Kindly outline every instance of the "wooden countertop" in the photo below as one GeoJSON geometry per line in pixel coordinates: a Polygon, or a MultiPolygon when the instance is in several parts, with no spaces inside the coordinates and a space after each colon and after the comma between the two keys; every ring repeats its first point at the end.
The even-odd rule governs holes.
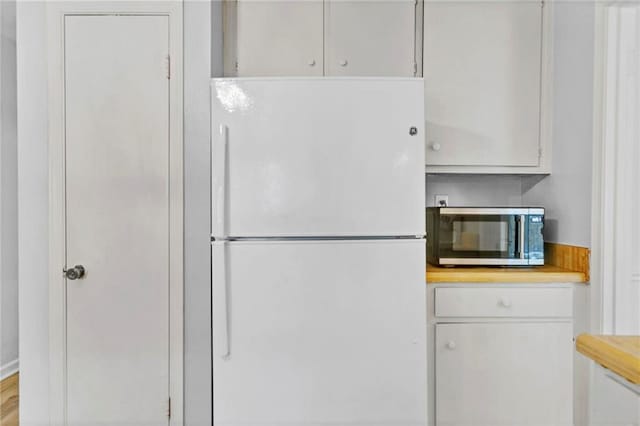
{"type": "Polygon", "coordinates": [[[577,351],[592,359],[603,366],[634,384],[640,385],[640,336],[619,336],[582,334],[577,337],[576,342],[576,347],[577,351]]]}
{"type": "Polygon", "coordinates": [[[547,265],[536,267],[515,267],[511,268],[493,267],[441,267],[428,264],[426,271],[426,278],[427,284],[440,283],[454,283],[458,282],[471,283],[583,283],[587,281],[586,273],[574,271],[551,265],[547,265]]]}

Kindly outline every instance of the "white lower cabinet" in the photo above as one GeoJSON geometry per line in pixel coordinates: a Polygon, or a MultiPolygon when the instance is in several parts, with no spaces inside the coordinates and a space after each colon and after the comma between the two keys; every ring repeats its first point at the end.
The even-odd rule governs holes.
{"type": "MultiPolygon", "coordinates": [[[[544,288],[478,288],[478,284],[469,285],[469,298],[487,305],[487,310],[478,309],[476,317],[434,317],[432,339],[435,364],[435,425],[440,426],[568,426],[573,424],[573,322],[570,316],[572,300],[568,298],[566,310],[559,310],[559,316],[543,318],[535,315],[523,317],[514,312],[514,317],[496,316],[491,308],[495,306],[505,310],[506,296],[500,296],[503,292],[513,299],[518,299],[518,290],[529,297],[538,292],[533,299],[538,304],[548,294],[551,302],[557,301],[558,290],[565,290],[571,293],[572,289],[544,288]],[[488,294],[478,297],[483,290],[488,294]]],[[[464,287],[455,287],[460,304],[466,304],[464,287]]],[[[438,288],[435,294],[435,312],[448,312],[442,306],[439,310],[438,288]]],[[[452,298],[441,298],[440,302],[451,308],[452,298]]]]}

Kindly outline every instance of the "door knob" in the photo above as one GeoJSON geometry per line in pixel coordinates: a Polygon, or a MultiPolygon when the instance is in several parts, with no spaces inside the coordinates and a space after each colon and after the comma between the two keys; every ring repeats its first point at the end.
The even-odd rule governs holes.
{"type": "Polygon", "coordinates": [[[446,344],[447,349],[452,350],[454,350],[456,347],[456,343],[453,341],[448,341],[446,344]]]}
{"type": "Polygon", "coordinates": [[[85,268],[81,265],[77,265],[72,268],[66,269],[63,271],[67,279],[72,280],[80,279],[84,277],[86,272],[85,268]]]}

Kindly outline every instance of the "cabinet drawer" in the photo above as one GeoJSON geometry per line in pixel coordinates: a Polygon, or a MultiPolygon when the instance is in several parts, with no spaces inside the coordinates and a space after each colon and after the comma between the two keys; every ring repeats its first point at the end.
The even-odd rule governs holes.
{"type": "Polygon", "coordinates": [[[439,317],[564,317],[569,318],[573,316],[572,288],[436,288],[435,293],[435,315],[439,317]]]}

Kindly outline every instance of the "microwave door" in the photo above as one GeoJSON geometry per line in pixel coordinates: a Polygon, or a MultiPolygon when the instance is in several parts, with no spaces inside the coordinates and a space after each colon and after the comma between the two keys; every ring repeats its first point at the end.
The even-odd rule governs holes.
{"type": "Polygon", "coordinates": [[[522,214],[479,214],[457,213],[444,215],[440,219],[439,244],[440,264],[497,265],[521,265],[526,263],[525,255],[526,233],[525,227],[526,219],[522,214]]]}

